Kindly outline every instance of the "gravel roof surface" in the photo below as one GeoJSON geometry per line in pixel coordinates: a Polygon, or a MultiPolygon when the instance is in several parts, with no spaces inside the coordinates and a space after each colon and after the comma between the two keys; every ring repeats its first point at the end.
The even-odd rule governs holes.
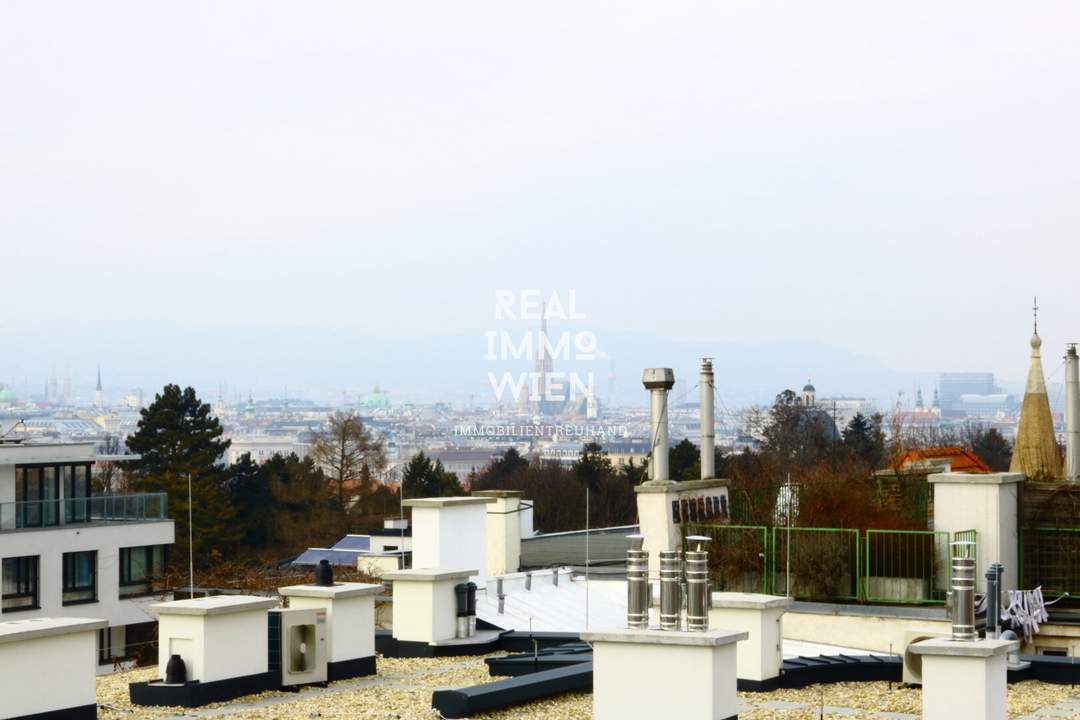
{"type": "MultiPolygon", "coordinates": [[[[266,720],[300,718],[403,720],[438,717],[430,706],[433,689],[466,686],[493,681],[481,656],[431,659],[378,659],[378,675],[333,683],[326,688],[311,687],[295,692],[269,692],[194,709],[132,706],[128,698],[128,683],[154,678],[157,668],[144,668],[97,678],[100,720],[158,720],[166,718],[223,717],[266,720]]],[[[920,714],[921,691],[883,682],[822,684],[795,690],[778,690],[767,693],[740,693],[739,717],[745,720],[810,720],[819,718],[824,704],[826,717],[914,718],[920,714]]],[[[1080,696],[1073,687],[1028,681],[1008,686],[1009,718],[1033,716],[1039,709],[1053,708],[1053,716],[1080,719],[1080,696]]],[[[592,717],[592,699],[589,693],[570,693],[538,702],[475,716],[488,720],[505,719],[586,720],[592,717]]]]}

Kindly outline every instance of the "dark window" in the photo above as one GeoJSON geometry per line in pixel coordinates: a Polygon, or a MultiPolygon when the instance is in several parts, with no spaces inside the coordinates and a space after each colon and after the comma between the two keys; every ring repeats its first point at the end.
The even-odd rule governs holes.
{"type": "Polygon", "coordinates": [[[65,465],[60,468],[63,481],[65,523],[84,522],[89,519],[88,507],[91,494],[90,475],[90,465],[65,465]]]}
{"type": "Polygon", "coordinates": [[[90,479],[90,464],[78,464],[21,466],[16,468],[17,527],[36,527],[53,526],[59,524],[62,514],[64,522],[80,522],[88,519],[88,499],[92,495],[90,479]],[[60,500],[62,487],[64,501],[60,500]]]}
{"type": "Polygon", "coordinates": [[[119,597],[128,597],[147,594],[153,592],[153,581],[162,575],[166,553],[163,545],[120,548],[119,558],[120,566],[119,597]]]}
{"type": "Polygon", "coordinates": [[[2,565],[2,611],[6,612],[35,609],[39,608],[39,556],[34,556],[4,558],[2,565]]]}
{"type": "Polygon", "coordinates": [[[113,662],[113,658],[111,646],[111,628],[105,628],[98,631],[98,664],[108,664],[113,662]]]}
{"type": "Polygon", "coordinates": [[[97,551],[86,551],[82,552],[64,553],[63,558],[63,589],[62,602],[65,605],[97,601],[97,551]]]}

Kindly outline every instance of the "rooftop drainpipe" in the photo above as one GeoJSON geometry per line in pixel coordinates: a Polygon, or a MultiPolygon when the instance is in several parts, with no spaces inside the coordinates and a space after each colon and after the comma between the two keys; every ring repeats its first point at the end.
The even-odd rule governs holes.
{"type": "Polygon", "coordinates": [[[643,385],[650,392],[651,400],[651,456],[649,466],[649,477],[652,482],[669,482],[669,445],[667,399],[667,394],[674,385],[674,374],[671,368],[646,368],[643,374],[643,385]]]}
{"type": "Polygon", "coordinates": [[[1066,434],[1065,479],[1070,482],[1080,482],[1080,359],[1077,354],[1076,344],[1069,344],[1067,348],[1065,374],[1066,396],[1066,434]]]}
{"type": "Polygon", "coordinates": [[[700,453],[700,459],[701,479],[712,479],[715,475],[715,424],[714,401],[714,378],[712,358],[703,358],[701,363],[700,388],[700,432],[701,436],[700,453]]]}

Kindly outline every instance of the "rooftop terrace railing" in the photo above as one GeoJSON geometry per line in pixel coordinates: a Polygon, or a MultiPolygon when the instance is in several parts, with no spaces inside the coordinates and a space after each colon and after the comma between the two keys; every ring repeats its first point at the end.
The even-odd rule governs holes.
{"type": "Polygon", "coordinates": [[[713,590],[734,590],[746,592],[769,592],[811,601],[903,604],[942,604],[950,584],[949,544],[954,540],[976,541],[976,531],[970,530],[951,533],[941,531],[828,528],[746,526],[687,522],[683,527],[684,535],[704,535],[711,538],[709,560],[710,584],[713,590]]]}
{"type": "Polygon", "coordinates": [[[0,503],[0,532],[9,532],[29,529],[56,527],[72,524],[126,522],[167,519],[167,493],[143,493],[139,494],[107,494],[88,497],[0,503]]]}

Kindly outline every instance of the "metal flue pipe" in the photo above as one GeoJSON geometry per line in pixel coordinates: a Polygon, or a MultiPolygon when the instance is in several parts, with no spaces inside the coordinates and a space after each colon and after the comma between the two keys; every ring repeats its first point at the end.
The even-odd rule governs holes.
{"type": "Polygon", "coordinates": [[[648,574],[648,551],[643,549],[644,536],[639,534],[627,536],[631,544],[627,552],[627,589],[628,597],[627,626],[632,629],[647,629],[649,624],[650,588],[648,574]]]}
{"type": "Polygon", "coordinates": [[[660,630],[680,630],[681,595],[681,578],[682,572],[681,553],[677,550],[659,551],[660,579],[660,630]]]}
{"type": "Polygon", "coordinates": [[[651,429],[650,433],[651,443],[649,469],[649,480],[656,482],[669,482],[669,445],[667,399],[667,394],[674,385],[674,374],[671,368],[645,368],[643,375],[643,385],[651,394],[651,429]]]}
{"type": "Polygon", "coordinates": [[[950,616],[952,628],[952,639],[958,641],[974,641],[977,637],[974,624],[975,558],[975,543],[968,541],[952,542],[952,585],[950,603],[950,616]]]}
{"type": "Polygon", "coordinates": [[[986,638],[997,638],[999,634],[1000,618],[1000,603],[1001,597],[1000,584],[1004,566],[999,563],[992,563],[986,571],[986,638]]]}
{"type": "Polygon", "coordinates": [[[714,378],[712,358],[703,358],[701,364],[700,387],[700,432],[701,436],[700,457],[701,479],[712,479],[715,475],[715,423],[714,400],[714,378]]]}
{"type": "Polygon", "coordinates": [[[708,574],[708,553],[705,548],[710,539],[705,536],[687,536],[688,549],[685,558],[687,589],[687,615],[686,619],[687,629],[691,631],[708,631],[708,595],[709,591],[708,574]]]}
{"type": "Polygon", "coordinates": [[[469,620],[468,613],[467,597],[468,589],[466,583],[460,583],[454,586],[456,601],[456,622],[455,637],[459,639],[468,637],[469,620]]]}
{"type": "Polygon", "coordinates": [[[1080,482],[1080,359],[1077,354],[1076,344],[1068,344],[1065,362],[1066,409],[1066,436],[1065,479],[1070,482],[1080,482]]]}

